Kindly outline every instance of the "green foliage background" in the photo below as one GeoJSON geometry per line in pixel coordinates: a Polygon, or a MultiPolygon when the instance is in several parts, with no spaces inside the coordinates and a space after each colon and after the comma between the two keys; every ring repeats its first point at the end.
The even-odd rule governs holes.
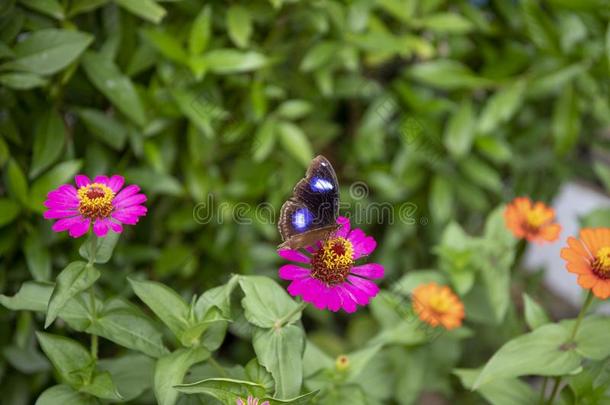
{"type": "MultiPolygon", "coordinates": [[[[189,297],[226,282],[232,273],[275,277],[280,262],[274,250],[280,239],[274,223],[244,210],[250,223],[236,224],[230,213],[242,205],[271,204],[275,216],[312,157],[322,153],[334,163],[351,216],[370,203],[413,204],[412,222],[383,219],[357,224],[376,237],[379,247],[373,259],[386,267],[386,287],[410,270],[440,266],[434,250],[450,220],[457,221],[470,233],[479,234],[491,209],[518,194],[549,201],[565,179],[579,178],[609,187],[610,169],[606,166],[610,120],[610,4],[603,0],[444,1],[440,0],[267,1],[41,0],[3,0],[0,7],[0,291],[12,296],[26,280],[48,281],[76,255],[78,242],[50,232],[50,223],[42,219],[45,193],[77,174],[122,174],[148,194],[149,215],[124,233],[112,260],[103,266],[98,288],[101,296],[134,296],[126,278],[159,280],[189,297]],[[211,200],[214,214],[210,221],[197,221],[197,216],[209,212],[211,200]],[[365,196],[355,195],[353,185],[364,186],[365,196]]],[[[2,404],[29,404],[53,378],[48,363],[33,346],[33,331],[43,326],[31,312],[0,311],[2,404]]],[[[308,336],[332,355],[351,351],[368,339],[375,321],[365,309],[353,317],[311,311],[307,325],[308,336]]],[[[250,346],[235,338],[221,352],[221,360],[244,365],[252,355],[250,346]]],[[[448,382],[425,388],[451,397],[468,396],[457,380],[446,376],[448,382]]],[[[488,338],[489,348],[459,364],[476,367],[498,346],[498,336],[488,338]]],[[[405,404],[414,399],[384,392],[376,398],[405,404]]],[[[121,356],[115,345],[101,343],[101,357],[121,356]]],[[[71,334],[64,324],[58,324],[54,333],[71,334]]]]}

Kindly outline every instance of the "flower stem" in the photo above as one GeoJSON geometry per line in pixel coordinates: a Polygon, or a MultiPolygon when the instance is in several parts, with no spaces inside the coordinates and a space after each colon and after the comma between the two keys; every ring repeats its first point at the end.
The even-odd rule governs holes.
{"type": "Polygon", "coordinates": [[[296,314],[302,312],[308,304],[307,302],[303,301],[292,311],[284,317],[277,321],[276,320],[275,327],[278,329],[286,325],[291,318],[296,314]]]}
{"type": "Polygon", "coordinates": [[[572,330],[570,337],[569,342],[573,342],[578,330],[582,320],[588,309],[593,299],[593,294],[591,290],[589,290],[588,294],[579,314],[572,330]]]}
{"type": "MultiPolygon", "coordinates": [[[[92,232],[89,248],[89,259],[88,266],[93,266],[97,249],[97,237],[92,232]]],[[[89,296],[91,309],[91,313],[92,317],[91,322],[95,322],[97,318],[97,308],[95,294],[94,290],[93,285],[89,287],[89,296]]],[[[97,360],[98,346],[98,336],[94,334],[91,334],[91,344],[90,351],[93,358],[97,360]]]]}
{"type": "MultiPolygon", "coordinates": [[[[593,294],[590,289],[574,325],[567,343],[573,343],[583,318],[592,302],[593,298],[593,294]]],[[[555,383],[549,399],[549,404],[553,404],[553,400],[557,393],[563,376],[559,376],[555,378],[555,383]]]]}
{"type": "Polygon", "coordinates": [[[558,391],[561,381],[562,377],[561,376],[557,376],[556,378],[555,376],[555,382],[552,390],[551,395],[548,402],[549,405],[552,405],[555,397],[558,391]]]}
{"type": "Polygon", "coordinates": [[[549,377],[545,376],[542,384],[540,393],[539,404],[542,405],[544,402],[545,395],[548,383],[548,378],[549,377]]]}

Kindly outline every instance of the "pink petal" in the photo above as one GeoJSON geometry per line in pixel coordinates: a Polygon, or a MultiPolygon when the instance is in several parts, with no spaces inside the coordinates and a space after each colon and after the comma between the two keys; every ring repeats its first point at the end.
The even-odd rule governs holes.
{"type": "Polygon", "coordinates": [[[270,402],[268,401],[266,401],[261,404],[262,405],[270,405],[270,402]]]}
{"type": "Polygon", "coordinates": [[[78,222],[82,221],[83,218],[80,216],[74,216],[76,217],[64,218],[59,220],[53,224],[52,229],[55,232],[61,232],[66,230],[70,228],[75,224],[78,222]]]}
{"type": "Polygon", "coordinates": [[[382,265],[375,263],[369,263],[353,267],[351,273],[364,277],[373,279],[380,278],[384,277],[384,268],[382,265]]]}
{"type": "Polygon", "coordinates": [[[50,198],[44,202],[44,206],[48,208],[70,209],[70,208],[74,209],[78,207],[79,203],[77,199],[72,200],[64,199],[50,198]]]}
{"type": "Polygon", "coordinates": [[[363,256],[366,256],[373,252],[376,247],[376,241],[371,237],[366,235],[361,229],[354,229],[349,233],[348,239],[352,242],[354,249],[354,260],[356,260],[363,256]]]}
{"type": "Polygon", "coordinates": [[[105,185],[107,185],[109,180],[107,176],[96,176],[93,182],[95,183],[99,183],[105,185]]]}
{"type": "Polygon", "coordinates": [[[124,199],[136,194],[140,191],[140,187],[139,187],[135,185],[129,185],[122,190],[115,196],[114,201],[115,205],[119,203],[124,199]]]}
{"type": "Polygon", "coordinates": [[[351,227],[349,218],[341,216],[337,218],[337,222],[340,226],[340,228],[335,232],[335,236],[337,237],[341,237],[345,238],[348,234],[350,230],[350,226],[351,227]]]}
{"type": "Polygon", "coordinates": [[[121,224],[119,223],[117,223],[109,219],[108,222],[109,225],[112,230],[116,233],[121,233],[123,230],[123,228],[121,224]]]}
{"type": "Polygon", "coordinates": [[[88,232],[90,225],[90,219],[86,219],[81,217],[76,217],[80,219],[80,220],[75,223],[70,227],[69,231],[69,235],[74,238],[77,238],[84,235],[84,234],[88,232]]]}
{"type": "Polygon", "coordinates": [[[59,209],[53,208],[55,209],[50,209],[46,211],[42,214],[45,219],[53,219],[60,218],[73,217],[79,214],[78,210],[74,209],[59,209]]]}
{"type": "Polygon", "coordinates": [[[349,275],[347,279],[352,285],[363,292],[370,297],[376,296],[379,291],[379,287],[371,281],[358,277],[349,275]]]}
{"type": "Polygon", "coordinates": [[[106,219],[99,219],[94,221],[93,226],[93,230],[95,234],[99,237],[104,237],[107,235],[109,228],[108,220],[106,219]]]}
{"type": "Polygon", "coordinates": [[[112,213],[112,218],[119,222],[125,223],[126,224],[133,225],[137,223],[139,219],[139,217],[145,215],[147,211],[146,207],[140,206],[134,206],[136,207],[131,207],[116,211],[112,213]]]}
{"type": "Polygon", "coordinates": [[[127,198],[123,198],[118,203],[116,200],[116,197],[112,204],[117,208],[125,208],[140,204],[146,201],[147,197],[143,194],[137,194],[127,198]]]}
{"type": "Polygon", "coordinates": [[[356,303],[360,305],[367,305],[370,301],[370,296],[363,291],[353,285],[352,285],[348,283],[344,283],[343,286],[345,291],[349,293],[353,298],[356,303]]]}
{"type": "Polygon", "coordinates": [[[310,263],[311,259],[302,253],[298,251],[289,249],[283,249],[278,251],[279,256],[287,260],[303,263],[310,263]]]}
{"type": "Polygon", "coordinates": [[[114,175],[109,179],[108,183],[108,187],[116,193],[121,189],[123,185],[125,180],[123,176],[115,175],[114,175]]]}
{"type": "Polygon", "coordinates": [[[333,286],[328,289],[326,297],[327,299],[327,304],[330,311],[336,312],[341,308],[342,304],[342,298],[339,292],[339,287],[337,286],[333,286]]]}
{"type": "Polygon", "coordinates": [[[86,186],[90,184],[91,184],[91,182],[89,178],[85,175],[80,174],[75,176],[75,182],[78,188],[86,186]]]}
{"type": "Polygon", "coordinates": [[[346,289],[344,285],[340,285],[337,287],[337,291],[340,297],[341,301],[342,308],[348,313],[354,313],[357,309],[357,305],[356,300],[352,294],[346,289]]]}
{"type": "Polygon", "coordinates": [[[246,405],[243,400],[244,399],[238,398],[236,401],[236,405],[246,405]]]}
{"type": "Polygon", "coordinates": [[[296,265],[289,264],[282,266],[279,270],[279,277],[285,280],[295,280],[309,277],[311,272],[307,269],[296,265]]]}

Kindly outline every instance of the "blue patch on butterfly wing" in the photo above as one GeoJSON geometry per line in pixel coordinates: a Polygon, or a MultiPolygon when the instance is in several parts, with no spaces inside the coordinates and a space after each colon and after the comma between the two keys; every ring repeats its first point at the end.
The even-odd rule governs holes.
{"type": "Polygon", "coordinates": [[[311,180],[310,185],[312,191],[317,192],[325,192],[330,191],[334,189],[334,186],[332,182],[323,178],[315,177],[311,180]]]}
{"type": "Polygon", "coordinates": [[[293,213],[292,219],[292,223],[295,229],[299,231],[303,231],[307,229],[311,223],[313,219],[311,212],[306,208],[300,208],[293,213]]]}

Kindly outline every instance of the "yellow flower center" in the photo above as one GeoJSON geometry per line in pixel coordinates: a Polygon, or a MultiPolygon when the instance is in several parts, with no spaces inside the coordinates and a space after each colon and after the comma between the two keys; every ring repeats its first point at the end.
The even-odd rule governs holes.
{"type": "Polygon", "coordinates": [[[543,211],[539,210],[531,210],[526,214],[527,224],[530,228],[537,229],[539,228],[545,223],[546,219],[543,211]]]}
{"type": "Polygon", "coordinates": [[[316,252],[312,259],[312,276],[320,280],[329,285],[337,284],[344,282],[348,275],[353,264],[353,257],[354,251],[352,243],[348,240],[342,237],[337,237],[325,241],[323,246],[316,252]]]}
{"type": "Polygon", "coordinates": [[[429,305],[434,311],[438,313],[442,313],[447,312],[450,308],[450,304],[449,300],[445,297],[439,294],[432,296],[429,300],[429,305]]]}
{"type": "Polygon", "coordinates": [[[337,370],[341,371],[345,371],[349,368],[350,362],[348,356],[345,355],[341,355],[337,357],[335,365],[337,370]]]}
{"type": "Polygon", "coordinates": [[[597,275],[606,278],[610,278],[610,247],[601,247],[596,254],[592,264],[593,270],[597,275]]]}
{"type": "Polygon", "coordinates": [[[78,208],[81,215],[86,218],[95,219],[106,218],[110,216],[114,208],[112,204],[115,194],[110,188],[103,184],[97,183],[93,183],[86,186],[80,187],[78,190],[79,207],[78,208]]]}

